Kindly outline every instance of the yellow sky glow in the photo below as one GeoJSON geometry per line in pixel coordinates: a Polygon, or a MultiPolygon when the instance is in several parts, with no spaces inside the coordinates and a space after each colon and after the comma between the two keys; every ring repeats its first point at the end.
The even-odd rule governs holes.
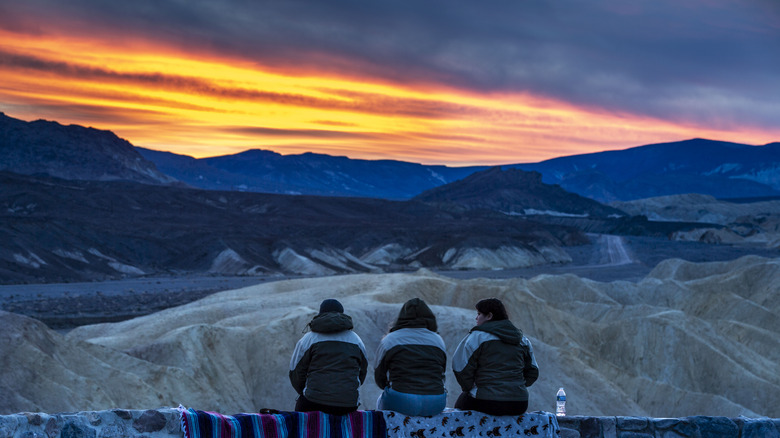
{"type": "Polygon", "coordinates": [[[533,162],[561,156],[699,137],[760,145],[780,138],[780,129],[774,132],[752,131],[731,132],[622,114],[611,114],[526,94],[482,94],[443,87],[420,89],[389,84],[367,78],[358,81],[303,72],[285,75],[271,72],[255,64],[164,51],[140,44],[118,50],[100,39],[57,37],[21,38],[13,34],[0,32],[0,50],[25,62],[0,62],[0,110],[13,117],[29,120],[42,118],[110,130],[137,146],[200,157],[230,154],[253,148],[269,149],[284,154],[314,152],[368,159],[393,159],[431,164],[465,165],[533,162]]]}

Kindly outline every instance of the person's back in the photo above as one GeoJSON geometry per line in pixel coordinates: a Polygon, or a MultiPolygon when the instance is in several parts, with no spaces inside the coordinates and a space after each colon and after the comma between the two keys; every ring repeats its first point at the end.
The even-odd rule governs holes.
{"type": "Polygon", "coordinates": [[[444,386],[444,375],[446,368],[446,355],[444,341],[435,331],[437,327],[434,315],[422,300],[415,298],[405,303],[393,328],[381,341],[376,354],[375,382],[383,391],[377,402],[377,409],[398,411],[407,415],[434,415],[442,411],[446,404],[446,392],[444,386]]]}
{"type": "Polygon", "coordinates": [[[493,415],[519,415],[527,410],[529,396],[527,388],[537,380],[539,372],[530,342],[515,325],[510,322],[504,305],[496,297],[478,301],[476,305],[477,312],[476,324],[456,348],[453,358],[452,365],[455,376],[463,391],[454,405],[457,409],[481,411],[493,415]]]}
{"type": "Polygon", "coordinates": [[[309,326],[311,330],[299,340],[291,359],[289,376],[292,385],[299,395],[296,405],[296,411],[321,411],[334,414],[343,414],[356,410],[359,403],[359,387],[365,379],[367,368],[365,348],[362,341],[357,334],[352,331],[353,327],[351,317],[343,313],[343,307],[335,300],[326,300],[321,307],[321,312],[313,318],[309,326]],[[334,310],[329,310],[332,305],[334,310]]]}
{"type": "MultiPolygon", "coordinates": [[[[528,399],[527,387],[535,381],[535,376],[526,376],[530,369],[536,370],[536,366],[532,362],[529,342],[509,320],[487,322],[474,328],[468,338],[468,342],[480,350],[474,360],[478,361],[473,377],[473,384],[476,388],[473,394],[475,398],[508,401],[528,399]]],[[[452,359],[460,364],[463,358],[459,357],[452,359]]],[[[469,358],[464,358],[467,363],[469,358]]],[[[456,376],[462,375],[458,372],[456,376]]]]}

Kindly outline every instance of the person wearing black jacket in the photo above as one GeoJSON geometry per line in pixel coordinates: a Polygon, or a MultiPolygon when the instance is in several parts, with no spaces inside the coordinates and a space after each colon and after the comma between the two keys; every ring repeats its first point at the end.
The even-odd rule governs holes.
{"type": "Polygon", "coordinates": [[[539,372],[530,341],[508,319],[506,310],[502,302],[495,298],[480,300],[476,305],[477,313],[476,324],[457,347],[453,357],[453,369],[455,376],[463,391],[456,402],[455,408],[463,410],[474,410],[493,415],[521,415],[527,410],[529,397],[527,388],[537,380],[539,372]]]}
{"type": "Polygon", "coordinates": [[[340,302],[334,299],[327,299],[321,303],[319,312],[307,326],[312,330],[305,334],[297,343],[291,359],[289,376],[291,384],[299,395],[295,407],[295,411],[320,411],[335,415],[343,415],[356,410],[359,405],[359,386],[364,382],[367,372],[366,350],[360,337],[352,330],[353,326],[351,317],[343,313],[343,307],[340,302]]]}
{"type": "Polygon", "coordinates": [[[442,412],[446,404],[447,395],[444,385],[444,376],[446,368],[446,355],[444,341],[437,332],[436,317],[424,301],[415,297],[404,304],[395,323],[388,333],[381,341],[376,354],[377,362],[374,373],[376,384],[383,390],[377,401],[377,410],[390,410],[413,416],[432,416],[442,412]]]}

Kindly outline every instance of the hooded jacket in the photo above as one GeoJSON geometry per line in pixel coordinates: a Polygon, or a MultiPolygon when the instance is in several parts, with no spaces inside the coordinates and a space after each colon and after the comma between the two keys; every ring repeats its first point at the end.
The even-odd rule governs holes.
{"type": "Polygon", "coordinates": [[[453,370],[456,378],[464,392],[469,392],[473,398],[500,401],[528,401],[527,387],[532,385],[537,380],[539,372],[530,341],[508,319],[499,321],[489,321],[473,328],[457,347],[453,357],[453,370]]]}
{"type": "Polygon", "coordinates": [[[376,352],[377,364],[374,371],[375,382],[381,388],[390,387],[402,393],[426,395],[437,395],[445,393],[444,384],[444,376],[446,368],[446,356],[444,340],[436,333],[437,327],[435,317],[423,300],[416,298],[405,303],[395,324],[381,342],[376,352]]]}
{"type": "Polygon", "coordinates": [[[360,337],[352,331],[353,326],[351,317],[342,313],[328,312],[319,314],[313,318],[309,325],[311,331],[305,334],[297,343],[291,359],[289,376],[291,384],[297,392],[313,402],[330,406],[351,407],[359,405],[359,386],[364,382],[367,371],[366,350],[360,337]]]}

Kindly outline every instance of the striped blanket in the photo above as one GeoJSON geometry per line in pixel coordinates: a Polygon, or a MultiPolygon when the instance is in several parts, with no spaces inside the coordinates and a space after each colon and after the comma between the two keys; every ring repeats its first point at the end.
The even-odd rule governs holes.
{"type": "Polygon", "coordinates": [[[213,412],[201,411],[180,407],[182,426],[185,438],[364,438],[387,437],[386,425],[382,411],[358,411],[342,416],[331,415],[320,412],[281,412],[272,414],[244,413],[230,416],[213,412]]]}

